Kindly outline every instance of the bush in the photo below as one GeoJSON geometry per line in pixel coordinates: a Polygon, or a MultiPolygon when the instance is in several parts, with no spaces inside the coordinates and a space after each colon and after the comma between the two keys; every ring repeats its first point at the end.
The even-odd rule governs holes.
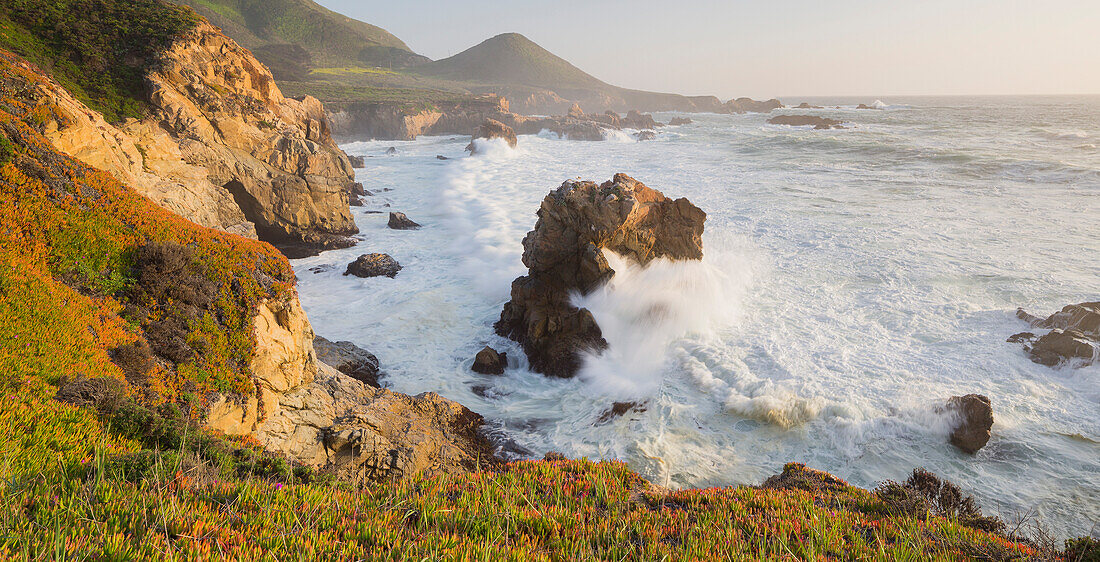
{"type": "Polygon", "coordinates": [[[913,517],[924,519],[929,513],[939,516],[955,519],[965,526],[992,533],[1003,533],[1006,525],[999,518],[991,516],[983,516],[973,497],[968,495],[964,497],[960,488],[950,481],[941,479],[934,474],[922,468],[916,468],[904,484],[886,481],[874,490],[874,494],[882,501],[888,512],[892,515],[913,517]]]}
{"type": "Polygon", "coordinates": [[[1100,562],[1100,540],[1089,537],[1081,537],[1073,539],[1067,540],[1065,544],[1064,560],[1068,562],[1100,562]]]}

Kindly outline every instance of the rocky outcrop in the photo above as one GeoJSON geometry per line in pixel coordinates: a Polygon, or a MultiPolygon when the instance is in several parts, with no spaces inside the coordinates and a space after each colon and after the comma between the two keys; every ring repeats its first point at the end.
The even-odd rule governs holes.
{"type": "Polygon", "coordinates": [[[421,225],[411,220],[403,212],[390,212],[388,222],[387,224],[388,228],[396,230],[412,230],[419,229],[421,225]]]}
{"type": "Polygon", "coordinates": [[[643,266],[658,257],[678,260],[703,258],[701,238],[706,214],[686,199],[673,200],[624,174],[617,174],[613,179],[601,185],[591,182],[567,181],[543,199],[535,228],[523,240],[523,262],[530,272],[512,282],[511,297],[495,326],[497,332],[520,343],[529,359],[533,370],[556,377],[572,377],[580,367],[579,350],[603,350],[608,345],[589,310],[576,308],[569,302],[572,293],[587,294],[615,275],[602,252],[607,249],[643,266]]]}
{"type": "Polygon", "coordinates": [[[379,362],[376,356],[367,351],[360,348],[351,342],[345,341],[332,342],[320,336],[315,336],[313,344],[319,361],[335,368],[340,372],[371,387],[379,388],[379,362]]]}
{"type": "Polygon", "coordinates": [[[393,258],[387,254],[377,253],[361,255],[353,262],[348,265],[344,274],[345,276],[352,275],[363,278],[367,278],[383,276],[394,278],[403,267],[393,258]]]}
{"type": "Polygon", "coordinates": [[[675,117],[670,120],[669,125],[672,126],[679,126],[693,123],[692,119],[684,117],[675,117]]]}
{"type": "Polygon", "coordinates": [[[743,113],[747,112],[766,113],[773,111],[771,110],[782,108],[783,104],[778,99],[772,99],[765,101],[758,101],[750,98],[743,97],[726,102],[725,107],[726,112],[733,113],[743,113]]]}
{"type": "Polygon", "coordinates": [[[1077,366],[1086,366],[1100,361],[1100,302],[1086,302],[1067,306],[1060,311],[1044,319],[1029,314],[1022,309],[1017,310],[1017,317],[1027,322],[1034,328],[1050,329],[1049,333],[1039,336],[1030,332],[1016,334],[1009,338],[1009,343],[1022,343],[1031,360],[1037,363],[1052,367],[1065,363],[1077,366]]]}
{"type": "Polygon", "coordinates": [[[354,170],[333,141],[321,102],[308,96],[300,100],[283,98],[269,71],[246,50],[208,24],[202,23],[176,41],[146,78],[155,120],[177,140],[186,162],[206,169],[211,182],[227,190],[250,221],[254,223],[259,237],[280,247],[290,255],[301,255],[332,247],[344,247],[354,242],[344,236],[358,231],[349,211],[347,193],[354,182],[354,170]]]}
{"type": "Polygon", "coordinates": [[[841,121],[814,115],[779,115],[766,120],[770,124],[796,126],[812,126],[815,130],[832,129],[845,129],[841,121]]]}
{"type": "Polygon", "coordinates": [[[475,373],[484,374],[499,375],[503,374],[507,364],[507,354],[498,352],[489,346],[485,346],[482,350],[477,353],[471,368],[475,373]]]}
{"type": "Polygon", "coordinates": [[[974,394],[970,394],[963,396],[955,396],[949,399],[947,409],[958,414],[959,422],[950,435],[950,443],[968,454],[974,454],[988,443],[991,435],[991,428],[994,421],[992,412],[990,399],[986,396],[974,394]]]}
{"type": "Polygon", "coordinates": [[[644,141],[655,140],[657,137],[656,132],[651,130],[643,130],[635,134],[635,138],[639,141],[644,141]]]}
{"type": "Polygon", "coordinates": [[[255,431],[260,423],[279,411],[281,398],[286,393],[312,381],[319,367],[313,345],[314,334],[295,294],[284,300],[266,300],[260,303],[254,322],[255,351],[250,366],[256,391],[248,396],[215,394],[208,397],[207,426],[230,435],[247,435],[255,431]]]}
{"type": "Polygon", "coordinates": [[[316,378],[311,382],[281,397],[281,408],[258,428],[254,436],[267,448],[285,454],[297,462],[329,471],[343,481],[360,484],[386,480],[462,473],[492,468],[497,462],[491,445],[480,433],[482,417],[468,409],[435,393],[426,393],[414,397],[368,386],[322,363],[316,378]]]}
{"type": "Polygon", "coordinates": [[[0,51],[0,64],[28,78],[4,87],[19,87],[25,99],[35,99],[41,108],[42,133],[57,149],[89,165],[109,172],[123,183],[167,209],[200,225],[254,238],[256,234],[254,226],[244,215],[228,192],[210,182],[205,169],[185,162],[177,141],[153,123],[130,121],[119,127],[106,122],[100,114],[87,107],[58,84],[28,63],[9,53],[0,51]]]}
{"type": "MultiPolygon", "coordinates": [[[[504,139],[511,148],[516,148],[518,142],[515,131],[509,126],[494,119],[486,119],[473,135],[473,139],[504,139]]],[[[473,154],[478,154],[478,149],[476,143],[472,142],[465,149],[473,154]]]]}

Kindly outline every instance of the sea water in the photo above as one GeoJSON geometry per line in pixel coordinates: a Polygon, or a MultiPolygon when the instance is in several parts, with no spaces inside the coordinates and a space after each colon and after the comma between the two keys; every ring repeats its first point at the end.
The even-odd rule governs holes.
{"type": "Polygon", "coordinates": [[[572,142],[547,133],[520,137],[518,149],[482,140],[481,154],[467,157],[468,136],[423,137],[413,142],[352,142],[342,148],[367,160],[357,177],[374,195],[352,211],[361,230],[359,246],[294,261],[303,305],[320,336],[357,343],[380,357],[385,386],[404,393],[438,392],[481,413],[508,456],[537,458],[550,451],[594,459],[620,459],[657,484],[676,488],[758,483],[793,460],[870,488],[923,466],[972,492],[985,510],[1008,519],[1032,511],[1061,536],[1100,533],[1100,366],[1054,369],[1033,363],[1006,337],[1029,328],[1014,316],[1017,306],[1044,316],[1070,303],[1100,299],[1100,97],[887,99],[878,110],[854,110],[857,100],[807,100],[841,109],[795,110],[848,121],[845,131],[767,125],[767,115],[691,115],[694,124],[659,129],[656,140],[637,143],[626,130],[601,142],[572,142]],[[611,346],[604,354],[589,357],[575,380],[550,379],[529,371],[520,347],[492,331],[514,278],[523,274],[521,238],[533,227],[541,198],[568,178],[606,181],[621,171],[674,198],[686,197],[707,212],[703,262],[655,262],[643,269],[608,255],[618,274],[610,284],[576,301],[592,310],[611,346]],[[951,395],[989,395],[996,419],[990,444],[972,457],[947,444],[954,419],[939,408],[951,395]],[[362,253],[387,252],[405,267],[394,279],[342,276],[345,265],[362,253]],[[501,377],[471,373],[472,358],[486,343],[509,355],[509,370],[501,377]],[[386,227],[389,210],[404,212],[424,228],[400,232],[386,227]],[[642,404],[619,418],[598,421],[614,401],[642,404]]]}

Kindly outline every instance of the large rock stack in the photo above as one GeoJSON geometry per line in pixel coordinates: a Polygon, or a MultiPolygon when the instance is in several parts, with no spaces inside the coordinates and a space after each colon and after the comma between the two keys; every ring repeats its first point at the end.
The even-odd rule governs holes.
{"type": "Polygon", "coordinates": [[[523,264],[529,268],[529,274],[518,278],[512,283],[511,297],[495,326],[498,333],[521,343],[534,370],[551,376],[568,377],[575,375],[581,365],[580,350],[605,350],[607,343],[591,313],[570,304],[571,293],[587,294],[614,276],[614,272],[603,255],[603,250],[610,250],[642,266],[657,258],[680,260],[702,258],[702,235],[706,213],[683,198],[674,200],[626,175],[618,174],[603,185],[588,181],[567,181],[543,199],[535,228],[524,238],[523,264]]]}

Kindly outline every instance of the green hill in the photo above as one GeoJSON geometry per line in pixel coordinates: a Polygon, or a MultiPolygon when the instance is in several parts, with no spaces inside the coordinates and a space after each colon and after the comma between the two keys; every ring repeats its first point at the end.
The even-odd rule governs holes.
{"type": "Polygon", "coordinates": [[[491,38],[454,56],[434,62],[417,66],[413,72],[446,79],[492,84],[518,85],[550,89],[609,89],[613,87],[584,72],[525,37],[517,33],[506,33],[491,38]]]}
{"type": "Polygon", "coordinates": [[[239,43],[248,48],[281,79],[301,79],[312,68],[355,66],[398,68],[428,61],[426,57],[416,54],[401,40],[384,29],[350,18],[327,9],[310,0],[174,0],[180,4],[189,5],[239,43]]]}

